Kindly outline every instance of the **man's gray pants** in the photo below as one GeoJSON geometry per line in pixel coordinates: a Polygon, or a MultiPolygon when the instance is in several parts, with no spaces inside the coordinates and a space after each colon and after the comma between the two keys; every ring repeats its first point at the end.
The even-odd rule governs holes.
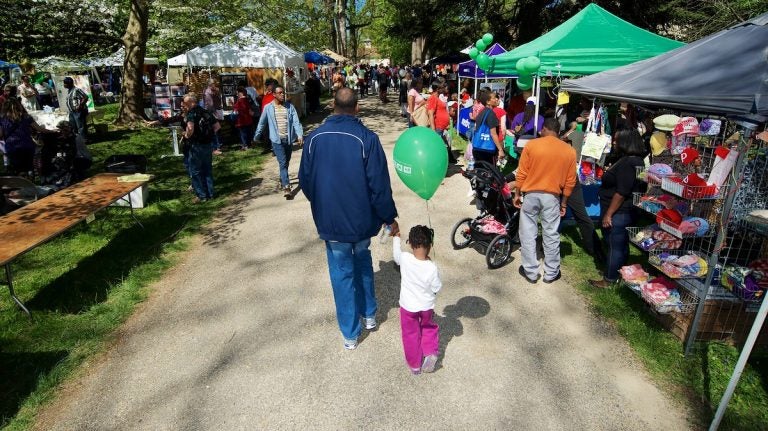
{"type": "Polygon", "coordinates": [[[519,237],[521,244],[522,265],[527,277],[533,280],[537,279],[540,272],[539,262],[537,258],[536,247],[536,240],[538,233],[538,223],[540,219],[542,228],[544,256],[544,280],[550,280],[556,277],[560,268],[560,253],[559,249],[560,239],[558,231],[560,220],[560,201],[559,197],[549,193],[530,192],[525,194],[520,214],[519,231],[519,237]]]}

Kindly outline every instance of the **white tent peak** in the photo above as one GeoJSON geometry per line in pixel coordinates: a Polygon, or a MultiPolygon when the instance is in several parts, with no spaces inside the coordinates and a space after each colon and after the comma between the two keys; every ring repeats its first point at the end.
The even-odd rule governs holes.
{"type": "Polygon", "coordinates": [[[186,53],[188,67],[238,67],[261,68],[280,68],[303,67],[303,55],[281,43],[249,24],[231,34],[224,37],[222,41],[193,50],[186,53]]]}

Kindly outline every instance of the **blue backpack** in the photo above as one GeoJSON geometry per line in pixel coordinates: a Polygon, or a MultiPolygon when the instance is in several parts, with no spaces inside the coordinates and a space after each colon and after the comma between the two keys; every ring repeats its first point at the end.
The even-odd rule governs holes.
{"type": "Polygon", "coordinates": [[[490,134],[490,128],[485,121],[488,115],[491,111],[486,108],[485,114],[480,122],[476,122],[472,138],[472,143],[473,149],[477,149],[496,152],[496,146],[490,134]]]}

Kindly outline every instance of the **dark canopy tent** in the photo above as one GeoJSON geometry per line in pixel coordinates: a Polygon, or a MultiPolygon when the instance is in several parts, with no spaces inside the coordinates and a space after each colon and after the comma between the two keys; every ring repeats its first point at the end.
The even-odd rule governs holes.
{"type": "Polygon", "coordinates": [[[429,59],[428,62],[430,64],[457,64],[465,61],[470,59],[469,55],[458,51],[456,52],[452,52],[429,59]]]}
{"type": "Polygon", "coordinates": [[[615,68],[658,55],[679,47],[683,43],[660,36],[635,26],[594,4],[589,5],[559,26],[538,38],[504,54],[492,57],[492,65],[488,71],[497,74],[516,74],[516,64],[519,59],[531,56],[538,57],[541,63],[538,75],[559,74],[567,76],[587,75],[615,68]]]}
{"type": "Polygon", "coordinates": [[[768,13],[659,56],[623,67],[575,80],[565,80],[561,88],[576,93],[625,101],[641,105],[658,105],[704,113],[727,114],[756,114],[768,116],[768,13]]]}
{"type": "Polygon", "coordinates": [[[306,63],[310,63],[323,65],[337,62],[332,58],[316,51],[310,51],[304,54],[304,60],[306,63]]]}

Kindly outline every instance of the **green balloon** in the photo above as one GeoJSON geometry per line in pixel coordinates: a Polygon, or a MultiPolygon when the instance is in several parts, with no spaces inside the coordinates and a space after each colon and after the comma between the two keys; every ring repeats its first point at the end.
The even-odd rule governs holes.
{"type": "Polygon", "coordinates": [[[531,57],[527,57],[524,61],[524,66],[526,71],[530,73],[534,73],[537,72],[540,66],[540,59],[534,56],[529,56],[531,57]]]}
{"type": "Polygon", "coordinates": [[[521,83],[518,79],[517,86],[518,88],[525,91],[531,89],[532,85],[533,84],[521,83]]]}
{"type": "Polygon", "coordinates": [[[477,57],[476,61],[479,67],[483,70],[487,70],[490,65],[491,61],[491,59],[489,55],[484,52],[480,52],[477,57]]]}
{"type": "Polygon", "coordinates": [[[533,79],[531,75],[526,73],[519,76],[518,77],[517,82],[520,83],[528,85],[532,85],[533,81],[533,79]]]}
{"type": "Polygon", "coordinates": [[[518,73],[518,75],[522,75],[526,73],[525,64],[525,58],[521,58],[516,62],[516,66],[515,67],[518,73]]]}
{"type": "Polygon", "coordinates": [[[493,35],[492,35],[489,33],[485,33],[482,37],[483,42],[487,45],[485,46],[490,46],[493,42],[493,35]]]}
{"type": "Polygon", "coordinates": [[[472,47],[469,51],[469,55],[472,60],[476,60],[477,57],[480,51],[475,47],[472,47]]]}
{"type": "Polygon", "coordinates": [[[475,46],[479,51],[483,51],[487,48],[486,47],[485,41],[484,43],[482,39],[480,39],[476,41],[475,46]]]}
{"type": "Polygon", "coordinates": [[[403,183],[420,197],[426,200],[431,198],[445,177],[448,164],[448,156],[444,142],[440,136],[430,128],[418,126],[408,129],[400,135],[395,144],[393,155],[396,173],[403,183]]]}

